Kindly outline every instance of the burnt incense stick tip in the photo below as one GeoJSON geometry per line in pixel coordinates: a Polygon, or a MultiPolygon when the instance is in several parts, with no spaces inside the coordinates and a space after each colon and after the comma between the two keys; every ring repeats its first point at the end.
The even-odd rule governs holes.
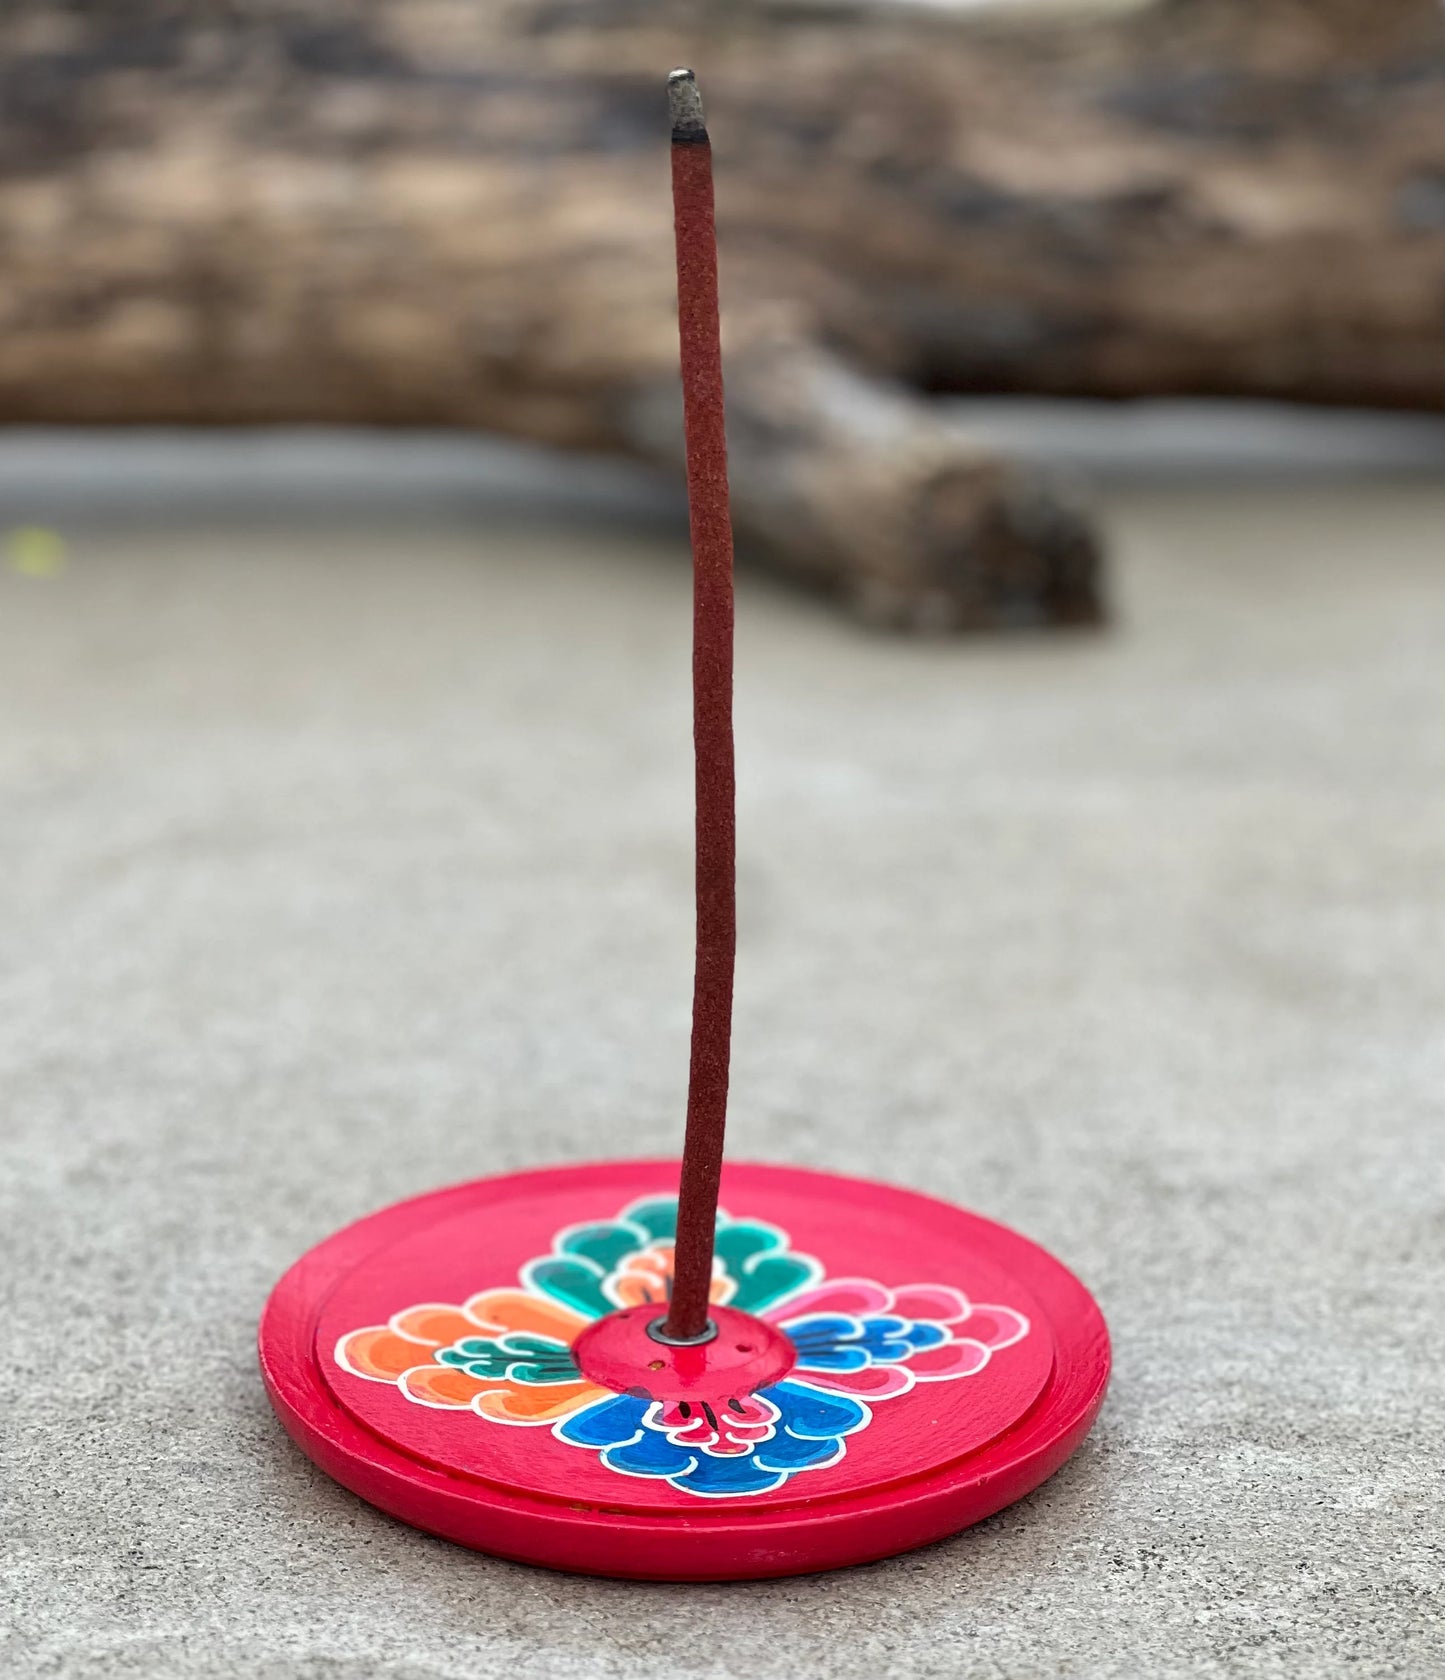
{"type": "Polygon", "coordinates": [[[668,78],[669,107],[672,125],[672,143],[677,144],[693,144],[706,143],[708,139],[702,100],[693,71],[687,68],[673,69],[668,78]]]}

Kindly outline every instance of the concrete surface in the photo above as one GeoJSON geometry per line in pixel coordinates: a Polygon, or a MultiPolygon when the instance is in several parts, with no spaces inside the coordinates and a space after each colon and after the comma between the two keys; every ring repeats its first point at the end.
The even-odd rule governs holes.
{"type": "MultiPolygon", "coordinates": [[[[272,1422],[253,1364],[254,1321],[279,1271],[336,1224],[424,1187],[533,1162],[671,1149],[679,1135],[690,953],[686,572],[671,503],[455,504],[357,495],[324,515],[274,508],[261,479],[228,512],[81,497],[65,512],[68,562],[13,536],[0,575],[0,1068],[5,1326],[0,1674],[318,1680],[587,1677],[1429,1675],[1445,1669],[1441,1619],[1445,798],[1443,490],[1423,482],[1111,491],[1119,621],[1107,635],[944,645],[875,639],[763,579],[744,580],[739,647],[743,923],[733,1135],[737,1155],[818,1163],[930,1188],[1018,1225],[1059,1252],[1099,1293],[1117,1341],[1113,1395],[1088,1447],[1035,1497],[966,1535],[891,1563],[804,1581],[687,1589],[566,1579],[472,1555],[396,1526],[314,1472],[272,1422]]],[[[1,473],[0,524],[38,518],[24,472],[1,473]]]]}

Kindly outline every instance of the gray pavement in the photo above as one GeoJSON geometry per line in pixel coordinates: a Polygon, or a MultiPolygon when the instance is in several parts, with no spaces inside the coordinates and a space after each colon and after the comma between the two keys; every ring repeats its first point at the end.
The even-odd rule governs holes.
{"type": "Polygon", "coordinates": [[[738,631],[742,937],[732,1140],[737,1156],[827,1165],[927,1188],[1015,1224],[1051,1247],[1096,1289],[1116,1337],[1115,1387],[1087,1448],[1032,1499],[953,1541],[868,1569],[761,1585],[681,1588],[568,1579],[470,1554],[399,1527],[314,1472],[272,1421],[253,1364],[254,1321],[278,1272],[333,1227],[394,1198],[482,1172],[676,1145],[685,1069],[690,920],[686,566],[674,499],[587,472],[448,495],[428,466],[346,475],[309,505],[301,459],[168,499],[33,438],[0,450],[0,524],[58,523],[67,547],[11,536],[0,578],[0,1177],[7,1355],[0,1369],[0,1674],[314,1680],[722,1676],[1427,1676],[1441,1671],[1445,1029],[1445,489],[1429,479],[1114,487],[1102,503],[1117,549],[1115,628],[1094,636],[925,644],[874,638],[766,579],[744,578],[738,631]]]}

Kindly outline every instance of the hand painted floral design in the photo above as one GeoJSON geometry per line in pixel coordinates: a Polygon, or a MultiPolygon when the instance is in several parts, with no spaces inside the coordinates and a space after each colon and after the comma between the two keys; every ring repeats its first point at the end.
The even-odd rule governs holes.
{"type": "Polygon", "coordinates": [[[613,1219],[563,1229],[550,1252],[521,1267],[521,1287],[488,1289],[459,1305],[422,1304],[341,1337],[334,1352],[339,1366],[359,1377],[392,1384],[417,1405],[470,1411],[502,1424],[549,1427],[558,1440],[597,1452],[607,1468],[624,1475],[663,1479],[674,1488],[705,1497],[769,1492],[800,1471],[825,1467],[844,1457],[846,1438],[868,1427],[874,1404],[905,1394],[916,1384],[971,1376],[1028,1333],[1028,1319],[1006,1306],[973,1304],[955,1288],[928,1284],[891,1288],[864,1278],[825,1280],[817,1259],[792,1251],[787,1233],[772,1225],[719,1213],[712,1299],[775,1324],[796,1349],[796,1364],[783,1379],[713,1407],[618,1394],[584,1378],[571,1347],[590,1322],[617,1308],[667,1300],[677,1203],[661,1196],[634,1202],[613,1219]]]}

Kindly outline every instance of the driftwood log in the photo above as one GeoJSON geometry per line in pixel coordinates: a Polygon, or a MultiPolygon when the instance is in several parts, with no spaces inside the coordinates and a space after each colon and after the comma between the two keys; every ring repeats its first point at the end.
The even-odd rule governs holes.
{"type": "Polygon", "coordinates": [[[0,422],[436,423],[490,429],[570,447],[622,451],[676,468],[680,452],[663,76],[674,61],[696,64],[708,94],[717,151],[735,501],[740,531],[793,570],[839,588],[871,618],[910,626],[1089,620],[1099,612],[1098,557],[1087,525],[1053,492],[935,421],[924,392],[1212,393],[1425,407],[1440,398],[1445,179],[1439,147],[1445,83],[1437,0],[1079,0],[947,13],[802,0],[216,0],[11,0],[0,17],[0,422]]]}

